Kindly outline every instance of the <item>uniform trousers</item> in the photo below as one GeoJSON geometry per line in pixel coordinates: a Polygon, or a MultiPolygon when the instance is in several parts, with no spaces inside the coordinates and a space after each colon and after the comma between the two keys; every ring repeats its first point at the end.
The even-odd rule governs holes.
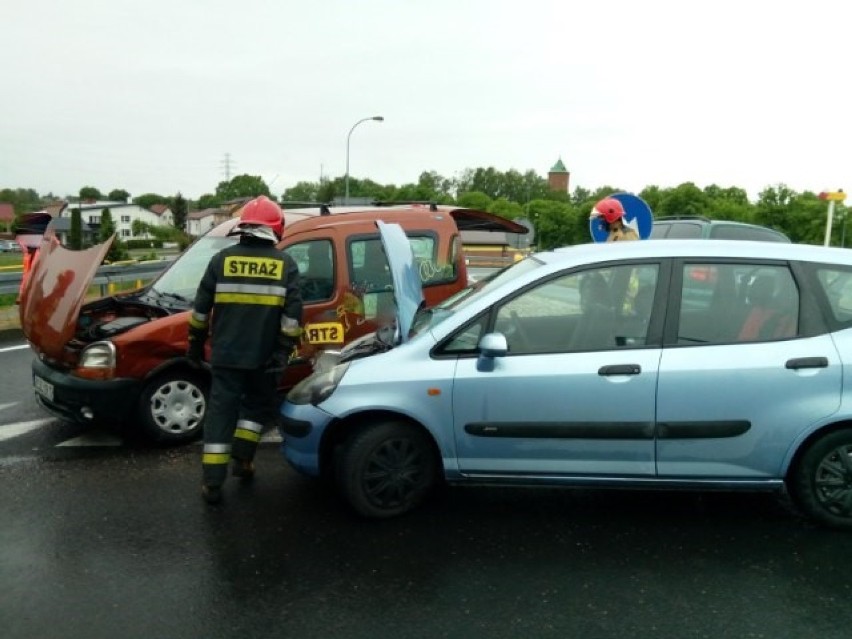
{"type": "Polygon", "coordinates": [[[210,486],[221,486],[226,479],[228,464],[231,458],[249,461],[253,460],[264,426],[275,421],[278,415],[277,382],[280,372],[274,373],[264,369],[242,369],[213,366],[210,399],[206,412],[203,434],[203,444],[202,467],[204,484],[210,486]]]}

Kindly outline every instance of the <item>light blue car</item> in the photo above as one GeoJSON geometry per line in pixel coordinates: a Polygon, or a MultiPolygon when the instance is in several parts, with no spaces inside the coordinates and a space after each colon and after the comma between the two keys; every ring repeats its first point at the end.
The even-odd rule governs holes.
{"type": "Polygon", "coordinates": [[[399,515],[417,506],[437,483],[788,491],[801,510],[825,525],[852,529],[852,254],[848,250],[767,242],[654,240],[570,247],[536,254],[468,288],[435,308],[423,309],[418,276],[406,237],[398,227],[378,223],[393,275],[398,308],[397,324],[351,344],[292,390],[282,408],[283,453],[294,467],[307,475],[332,477],[347,502],[361,515],[378,518],[399,515]]]}

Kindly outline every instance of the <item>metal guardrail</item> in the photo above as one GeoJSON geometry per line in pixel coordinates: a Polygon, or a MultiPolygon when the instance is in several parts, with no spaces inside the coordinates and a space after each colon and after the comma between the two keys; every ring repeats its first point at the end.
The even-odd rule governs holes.
{"type": "MultiPolygon", "coordinates": [[[[174,259],[141,262],[133,264],[116,264],[100,266],[91,284],[101,287],[101,294],[105,296],[109,293],[109,285],[114,283],[150,280],[157,276],[168,266],[172,263],[174,259]]],[[[23,275],[20,271],[16,273],[0,273],[0,294],[13,294],[18,293],[23,275]]]]}

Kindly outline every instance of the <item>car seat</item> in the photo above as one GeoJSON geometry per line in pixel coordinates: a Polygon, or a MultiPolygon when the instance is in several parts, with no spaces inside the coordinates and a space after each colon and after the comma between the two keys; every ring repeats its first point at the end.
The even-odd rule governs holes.
{"type": "Polygon", "coordinates": [[[738,341],[754,341],[766,338],[766,326],[775,316],[778,312],[774,304],[776,283],[775,275],[763,274],[757,276],[748,288],[746,299],[748,310],[746,317],[738,336],[738,341]]]}
{"type": "Polygon", "coordinates": [[[306,271],[301,278],[300,286],[303,301],[307,302],[331,298],[334,290],[333,264],[329,249],[330,245],[323,241],[316,241],[309,244],[307,255],[308,263],[306,271]]]}
{"type": "Polygon", "coordinates": [[[579,288],[581,307],[581,313],[577,324],[571,336],[570,343],[571,350],[599,350],[615,347],[615,310],[609,285],[600,273],[589,273],[582,277],[579,288]]]}

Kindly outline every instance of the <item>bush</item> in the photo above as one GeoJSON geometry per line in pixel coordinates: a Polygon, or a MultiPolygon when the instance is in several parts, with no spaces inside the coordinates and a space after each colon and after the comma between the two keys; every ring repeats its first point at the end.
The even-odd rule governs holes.
{"type": "Polygon", "coordinates": [[[149,239],[144,240],[138,239],[134,239],[132,240],[128,240],[124,243],[127,249],[131,250],[136,249],[155,249],[153,248],[162,249],[163,247],[163,240],[149,239]]]}

